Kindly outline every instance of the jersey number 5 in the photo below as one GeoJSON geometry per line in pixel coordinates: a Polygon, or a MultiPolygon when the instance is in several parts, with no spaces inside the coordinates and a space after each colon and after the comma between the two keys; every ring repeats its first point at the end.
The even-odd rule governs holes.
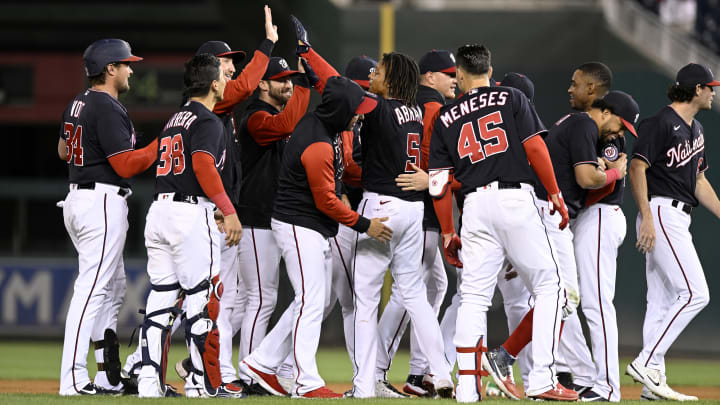
{"type": "Polygon", "coordinates": [[[156,172],[156,176],[164,176],[170,173],[171,168],[174,174],[179,174],[183,173],[185,168],[183,143],[181,134],[177,134],[171,137],[169,136],[162,138],[159,148],[160,152],[160,159],[157,166],[156,172]]]}
{"type": "Polygon", "coordinates": [[[414,170],[411,166],[411,164],[418,166],[420,165],[420,144],[421,142],[419,133],[408,133],[407,140],[407,152],[408,160],[406,161],[405,170],[407,172],[413,172],[414,170]]]}
{"type": "Polygon", "coordinates": [[[75,129],[72,123],[65,122],[64,127],[64,133],[66,137],[67,155],[67,162],[76,166],[83,166],[84,159],[83,158],[82,135],[82,125],[78,125],[75,129]]]}
{"type": "Polygon", "coordinates": [[[460,159],[468,157],[473,164],[483,160],[495,154],[502,153],[506,151],[508,147],[508,142],[505,130],[499,127],[489,128],[489,124],[500,125],[503,121],[500,111],[496,111],[480,118],[477,122],[480,133],[480,138],[487,143],[483,144],[476,138],[475,130],[471,121],[463,124],[458,142],[458,152],[460,159]]]}

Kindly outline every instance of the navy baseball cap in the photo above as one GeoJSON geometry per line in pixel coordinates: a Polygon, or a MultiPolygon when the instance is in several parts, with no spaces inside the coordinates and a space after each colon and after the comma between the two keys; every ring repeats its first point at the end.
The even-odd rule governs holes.
{"type": "Polygon", "coordinates": [[[534,97],[534,84],[528,77],[518,73],[510,72],[505,75],[499,86],[511,87],[517,89],[521,91],[526,95],[529,100],[533,101],[534,97]]]}
{"type": "Polygon", "coordinates": [[[709,68],[699,64],[694,63],[690,63],[679,70],[676,77],[676,84],[678,85],[692,87],[698,84],[709,86],[720,86],[720,81],[715,81],[712,73],[709,68]]]}
{"type": "Polygon", "coordinates": [[[618,116],[627,130],[637,137],[637,133],[635,127],[639,117],[639,106],[629,94],[621,91],[614,90],[611,91],[602,99],[608,107],[610,107],[613,112],[613,114],[618,116]]]}
{"type": "Polygon", "coordinates": [[[83,59],[86,71],[86,75],[89,77],[100,75],[107,64],[119,62],[134,62],[143,60],[143,58],[132,55],[131,48],[128,42],[121,39],[101,39],[94,42],[86,48],[83,55],[83,59]]]}
{"type": "Polygon", "coordinates": [[[344,72],[344,76],[350,79],[365,89],[369,89],[369,74],[377,67],[377,61],[364,55],[352,58],[346,67],[344,72]]]}
{"type": "Polygon", "coordinates": [[[364,91],[363,101],[360,104],[355,110],[355,114],[366,114],[370,112],[376,108],[377,104],[377,95],[366,91],[364,91]]]}
{"type": "Polygon", "coordinates": [[[201,45],[197,50],[196,55],[205,53],[213,55],[217,57],[228,57],[232,58],[234,64],[243,61],[246,56],[245,52],[241,51],[232,51],[229,45],[222,41],[214,41],[208,41],[201,45]]]}
{"type": "Polygon", "coordinates": [[[288,62],[284,58],[280,57],[271,57],[268,63],[267,69],[261,80],[276,80],[292,75],[299,74],[300,72],[296,70],[290,70],[288,62]]]}
{"type": "Polygon", "coordinates": [[[444,50],[433,50],[428,52],[422,56],[419,62],[419,70],[422,75],[428,72],[441,72],[453,75],[456,73],[456,67],[455,58],[451,51],[444,50]]]}

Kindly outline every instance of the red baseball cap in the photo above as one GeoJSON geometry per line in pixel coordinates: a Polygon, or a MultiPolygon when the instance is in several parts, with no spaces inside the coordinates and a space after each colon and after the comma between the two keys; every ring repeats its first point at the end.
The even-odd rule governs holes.
{"type": "Polygon", "coordinates": [[[280,57],[271,57],[268,63],[267,69],[261,80],[276,80],[292,75],[299,74],[300,72],[296,70],[290,70],[288,62],[284,58],[280,57]]]}
{"type": "Polygon", "coordinates": [[[454,56],[451,51],[443,50],[432,50],[421,57],[419,64],[419,70],[421,74],[425,74],[427,72],[441,72],[453,75],[456,73],[456,65],[454,56]]]}

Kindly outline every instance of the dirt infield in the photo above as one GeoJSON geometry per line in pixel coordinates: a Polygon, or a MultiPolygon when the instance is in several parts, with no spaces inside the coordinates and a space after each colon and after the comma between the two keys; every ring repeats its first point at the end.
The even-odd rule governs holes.
{"type": "MultiPolygon", "coordinates": [[[[0,380],[0,393],[33,393],[56,394],[59,389],[59,380],[0,380]]],[[[673,386],[673,389],[686,394],[698,396],[701,399],[716,400],[720,400],[720,387],[673,386]]],[[[622,387],[622,396],[626,399],[639,399],[642,385],[638,384],[622,387]]],[[[343,392],[350,388],[350,384],[328,384],[329,388],[337,392],[343,392]]],[[[183,390],[179,383],[172,384],[181,391],[183,390]]],[[[401,383],[396,386],[401,387],[401,383]]]]}

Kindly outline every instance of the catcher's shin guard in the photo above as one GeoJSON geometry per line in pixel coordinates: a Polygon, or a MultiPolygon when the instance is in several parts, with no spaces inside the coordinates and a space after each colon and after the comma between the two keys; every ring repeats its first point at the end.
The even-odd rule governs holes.
{"type": "Polygon", "coordinates": [[[481,399],[482,385],[481,377],[489,374],[482,369],[482,353],[488,351],[483,345],[483,337],[480,337],[475,347],[456,347],[459,379],[456,393],[458,402],[474,402],[481,399]]]}
{"type": "Polygon", "coordinates": [[[142,328],[140,340],[143,366],[149,365],[156,369],[159,381],[158,386],[164,396],[166,385],[167,358],[171,339],[173,323],[182,312],[182,304],[184,296],[178,283],[167,285],[152,285],[152,290],[150,294],[170,294],[170,297],[165,297],[168,301],[172,299],[174,302],[173,306],[163,308],[146,313],[142,328]]]}
{"type": "Polygon", "coordinates": [[[207,395],[214,396],[222,382],[219,358],[219,333],[216,322],[218,316],[223,287],[218,275],[209,280],[205,280],[193,288],[185,291],[188,301],[193,296],[203,293],[208,294],[208,299],[201,312],[187,318],[185,326],[186,330],[186,337],[192,360],[195,349],[201,360],[199,365],[193,360],[192,365],[194,373],[203,377],[203,384],[207,395]]]}

